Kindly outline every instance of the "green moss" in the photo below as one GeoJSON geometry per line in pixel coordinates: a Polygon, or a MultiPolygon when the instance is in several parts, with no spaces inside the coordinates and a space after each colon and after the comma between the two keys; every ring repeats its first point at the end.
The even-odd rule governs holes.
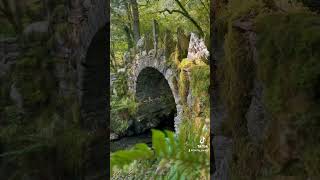
{"type": "Polygon", "coordinates": [[[81,168],[84,164],[87,156],[85,155],[89,152],[86,151],[88,146],[89,145],[91,136],[87,132],[75,127],[75,128],[70,127],[59,136],[57,137],[58,139],[57,149],[61,156],[60,155],[61,160],[65,163],[63,163],[66,169],[70,172],[76,173],[77,174],[81,174],[81,168]]]}
{"type": "Polygon", "coordinates": [[[320,146],[317,144],[315,144],[315,146],[310,147],[306,150],[304,151],[303,156],[304,162],[306,169],[307,173],[312,177],[319,177],[320,175],[320,146]]]}
{"type": "Polygon", "coordinates": [[[178,70],[180,71],[179,76],[178,84],[179,90],[179,94],[181,98],[183,104],[187,102],[187,98],[189,91],[189,87],[190,85],[188,71],[190,71],[192,66],[194,65],[194,61],[192,61],[188,59],[183,59],[179,65],[178,66],[178,70]]]}
{"type": "Polygon", "coordinates": [[[271,111],[275,113],[282,111],[287,107],[287,103],[289,99],[300,94],[307,94],[311,96],[315,96],[319,82],[320,70],[320,64],[318,60],[320,59],[319,47],[320,43],[320,26],[313,24],[319,21],[319,17],[308,12],[300,13],[291,13],[286,15],[280,14],[275,14],[261,17],[257,19],[257,28],[260,37],[258,42],[261,61],[258,68],[260,77],[266,84],[266,88],[265,99],[271,111]],[[266,30],[266,26],[271,27],[266,30]]]}
{"type": "Polygon", "coordinates": [[[182,102],[182,103],[186,103],[187,102],[187,98],[189,90],[189,82],[188,73],[183,70],[181,70],[179,77],[179,94],[181,98],[182,102]]]}
{"type": "MultiPolygon", "coordinates": [[[[268,109],[274,117],[272,121],[275,124],[282,124],[287,127],[291,127],[291,131],[297,132],[302,138],[296,138],[293,142],[299,146],[295,151],[302,153],[298,157],[303,160],[304,165],[305,169],[309,176],[319,176],[319,159],[310,157],[315,157],[315,151],[311,151],[314,143],[314,138],[318,138],[317,133],[320,129],[320,124],[315,122],[319,120],[319,113],[314,109],[319,108],[319,96],[318,96],[320,81],[320,52],[320,26],[315,24],[320,20],[319,16],[304,10],[290,12],[286,14],[275,13],[267,15],[261,15],[256,20],[256,24],[258,35],[258,49],[259,53],[258,74],[265,86],[264,93],[264,101],[268,109]]],[[[280,129],[276,132],[273,130],[268,133],[272,134],[277,134],[282,137],[282,130],[280,129]]],[[[294,165],[291,169],[297,169],[294,165]]],[[[287,173],[294,171],[289,169],[287,173]]],[[[275,142],[272,146],[277,146],[275,142]]]]}
{"type": "Polygon", "coordinates": [[[191,70],[191,79],[190,83],[192,90],[192,95],[196,97],[197,96],[199,97],[205,95],[203,96],[208,96],[209,87],[210,83],[210,67],[207,65],[195,65],[191,70]]]}
{"type": "Polygon", "coordinates": [[[166,65],[172,68],[177,70],[180,63],[180,60],[177,59],[177,51],[174,51],[166,61],[166,65]]]}
{"type": "Polygon", "coordinates": [[[209,117],[209,105],[210,107],[209,100],[209,96],[210,76],[210,68],[207,64],[203,64],[201,65],[195,65],[191,68],[190,79],[190,84],[192,96],[195,97],[193,106],[194,112],[198,112],[198,116],[200,113],[204,113],[200,116],[209,117]]]}
{"type": "Polygon", "coordinates": [[[63,36],[67,36],[68,34],[69,29],[71,28],[69,23],[65,22],[61,23],[60,23],[56,25],[55,26],[55,32],[58,33],[63,36]]]}
{"type": "Polygon", "coordinates": [[[56,20],[60,21],[63,20],[67,15],[67,11],[66,13],[67,8],[68,7],[66,7],[62,4],[57,5],[54,9],[52,14],[54,15],[52,15],[55,19],[56,20]]]}
{"type": "Polygon", "coordinates": [[[255,67],[252,57],[248,42],[245,35],[237,30],[233,28],[231,24],[229,24],[229,31],[226,36],[224,49],[225,51],[225,58],[221,68],[223,73],[222,76],[222,93],[229,115],[229,120],[231,124],[233,135],[238,136],[245,136],[247,131],[246,126],[245,114],[248,108],[250,103],[251,97],[250,93],[253,86],[253,81],[255,73],[254,69],[255,67]]]}
{"type": "Polygon", "coordinates": [[[232,22],[239,19],[246,18],[253,18],[258,14],[265,12],[263,11],[268,11],[263,0],[248,0],[244,1],[240,0],[232,0],[228,5],[227,12],[224,16],[228,17],[228,22],[232,22]]]}
{"type": "Polygon", "coordinates": [[[232,173],[231,178],[233,180],[239,180],[256,179],[259,177],[263,163],[263,152],[261,146],[251,143],[246,139],[241,138],[237,138],[237,142],[233,143],[234,159],[233,163],[231,165],[231,169],[232,173]]]}
{"type": "Polygon", "coordinates": [[[1,25],[0,34],[0,38],[7,37],[12,37],[16,36],[16,33],[14,27],[9,23],[1,19],[0,21],[1,25]]]}
{"type": "Polygon", "coordinates": [[[188,59],[183,59],[179,65],[178,68],[182,70],[183,69],[187,69],[191,67],[191,66],[195,64],[194,61],[192,61],[188,59]]]}
{"type": "Polygon", "coordinates": [[[47,48],[34,48],[27,51],[21,59],[17,63],[12,76],[17,88],[23,97],[24,105],[27,110],[36,109],[41,105],[46,104],[50,97],[52,92],[55,90],[55,81],[51,72],[51,64],[50,57],[47,57],[47,48]]]}
{"type": "Polygon", "coordinates": [[[112,131],[118,134],[122,134],[123,133],[127,130],[129,126],[128,122],[131,118],[135,116],[139,104],[136,101],[134,97],[131,97],[125,96],[120,98],[114,97],[112,97],[111,102],[111,128],[112,131]]]}

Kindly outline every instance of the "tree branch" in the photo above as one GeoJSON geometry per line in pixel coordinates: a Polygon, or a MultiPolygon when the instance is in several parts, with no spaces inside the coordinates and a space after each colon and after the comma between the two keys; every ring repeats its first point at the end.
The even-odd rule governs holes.
{"type": "Polygon", "coordinates": [[[187,18],[195,25],[198,30],[200,34],[201,37],[202,35],[203,37],[204,33],[202,29],[198,23],[192,18],[188,12],[183,6],[179,0],[175,0],[175,1],[183,12],[184,12],[183,15],[187,18]]]}
{"type": "Polygon", "coordinates": [[[170,10],[167,8],[166,8],[163,10],[157,12],[160,13],[168,12],[169,14],[178,13],[182,15],[188,19],[193,23],[191,24],[194,24],[198,30],[200,34],[200,36],[204,36],[204,33],[202,29],[198,23],[192,18],[188,12],[183,6],[179,0],[175,0],[176,4],[177,3],[181,10],[177,10],[177,9],[170,10]]]}
{"type": "Polygon", "coordinates": [[[161,13],[168,12],[169,14],[178,13],[182,15],[191,21],[193,25],[195,25],[198,30],[200,34],[200,36],[204,36],[204,32],[203,31],[199,24],[198,25],[197,21],[192,18],[188,12],[183,6],[179,0],[175,0],[176,4],[177,3],[181,10],[177,10],[177,9],[170,10],[167,8],[166,8],[163,10],[157,12],[161,13]]]}
{"type": "Polygon", "coordinates": [[[174,8],[174,10],[170,10],[167,8],[163,9],[165,10],[158,11],[158,13],[162,13],[167,12],[170,14],[177,13],[179,13],[185,16],[187,15],[183,12],[179,10],[175,10],[174,8]]]}
{"type": "Polygon", "coordinates": [[[208,13],[210,13],[209,9],[207,7],[203,1],[204,0],[199,0],[204,7],[208,13]]]}

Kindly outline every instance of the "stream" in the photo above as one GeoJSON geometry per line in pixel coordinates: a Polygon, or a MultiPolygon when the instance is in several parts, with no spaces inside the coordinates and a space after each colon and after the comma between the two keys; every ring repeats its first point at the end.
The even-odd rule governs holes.
{"type": "Polygon", "coordinates": [[[151,132],[149,129],[148,131],[141,134],[139,134],[131,136],[125,136],[120,138],[116,140],[111,141],[110,144],[110,152],[113,152],[119,150],[127,149],[132,147],[136,144],[141,143],[145,143],[149,146],[151,147],[152,143],[151,138],[151,132]]]}
{"type": "MultiPolygon", "coordinates": [[[[148,145],[150,148],[152,145],[152,134],[151,129],[149,129],[144,132],[139,134],[135,134],[131,136],[126,136],[120,137],[120,138],[115,140],[111,140],[110,145],[110,152],[114,152],[118,150],[122,150],[131,148],[136,144],[140,143],[144,143],[148,145]]],[[[174,131],[174,123],[168,124],[168,122],[173,122],[172,118],[167,120],[161,122],[158,126],[153,128],[154,129],[162,130],[167,130],[174,131]]]]}

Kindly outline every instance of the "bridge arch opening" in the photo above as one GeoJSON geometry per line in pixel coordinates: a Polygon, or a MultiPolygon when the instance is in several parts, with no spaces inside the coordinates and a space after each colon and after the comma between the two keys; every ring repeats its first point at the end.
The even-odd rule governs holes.
{"type": "Polygon", "coordinates": [[[167,80],[163,74],[156,69],[151,67],[146,67],[140,71],[136,81],[136,99],[139,103],[137,113],[137,120],[141,125],[144,130],[153,128],[158,129],[164,130],[165,129],[174,131],[174,119],[177,114],[176,103],[171,89],[169,85],[167,80]]]}
{"type": "Polygon", "coordinates": [[[80,66],[81,70],[80,79],[80,91],[81,116],[82,124],[86,127],[94,130],[97,129],[106,129],[107,125],[106,121],[108,117],[107,109],[108,107],[108,67],[107,55],[108,43],[108,38],[107,25],[105,25],[94,35],[87,50],[85,57],[80,66]]]}

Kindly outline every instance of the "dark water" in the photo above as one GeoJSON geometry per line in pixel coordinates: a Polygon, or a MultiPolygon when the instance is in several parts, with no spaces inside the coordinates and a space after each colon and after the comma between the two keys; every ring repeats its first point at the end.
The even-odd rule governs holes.
{"type": "Polygon", "coordinates": [[[111,141],[110,146],[110,151],[113,152],[119,150],[127,149],[132,147],[136,144],[141,143],[145,143],[151,146],[151,131],[149,131],[138,135],[123,137],[117,140],[111,141]]]}
{"type": "MultiPolygon", "coordinates": [[[[136,134],[132,136],[128,136],[122,137],[119,139],[111,141],[110,146],[110,151],[113,152],[119,150],[127,149],[132,147],[136,144],[140,143],[144,143],[151,147],[152,145],[152,137],[151,128],[143,133],[139,134],[136,134]]],[[[160,124],[156,127],[154,129],[162,130],[167,130],[174,131],[174,124],[172,119],[168,120],[162,120],[160,124]],[[166,123],[169,122],[171,123],[166,123]]]]}

